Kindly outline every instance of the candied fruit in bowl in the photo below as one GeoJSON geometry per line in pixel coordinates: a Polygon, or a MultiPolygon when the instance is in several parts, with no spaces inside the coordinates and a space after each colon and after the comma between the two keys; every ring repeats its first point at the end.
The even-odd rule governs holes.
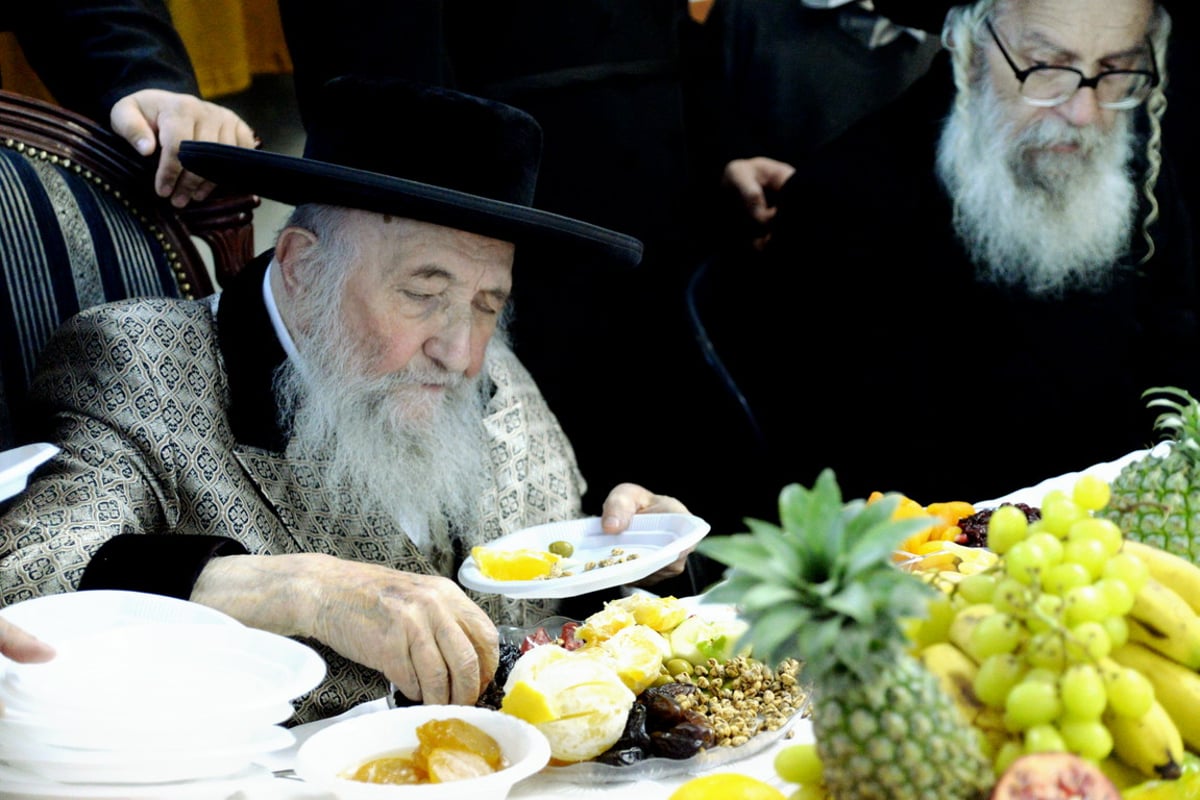
{"type": "Polygon", "coordinates": [[[428,720],[415,728],[419,744],[411,754],[393,753],[370,759],[343,773],[348,779],[370,783],[408,784],[443,783],[488,775],[507,766],[500,747],[494,738],[476,726],[461,719],[450,718],[428,720]]]}
{"type": "Polygon", "coordinates": [[[503,767],[503,757],[499,746],[495,739],[472,724],[461,719],[452,718],[428,721],[416,728],[419,744],[417,755],[429,754],[438,749],[454,751],[463,751],[477,755],[494,771],[503,767]]]}

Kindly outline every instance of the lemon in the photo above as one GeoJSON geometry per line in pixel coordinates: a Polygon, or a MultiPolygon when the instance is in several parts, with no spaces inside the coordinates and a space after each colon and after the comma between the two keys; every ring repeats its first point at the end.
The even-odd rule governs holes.
{"type": "Polygon", "coordinates": [[[680,786],[669,796],[668,800],[740,800],[786,800],[786,796],[778,789],[758,779],[743,774],[733,773],[713,773],[693,778],[680,786]]]}
{"type": "Polygon", "coordinates": [[[493,580],[506,581],[532,580],[548,576],[554,567],[560,560],[560,556],[550,552],[526,548],[507,550],[491,548],[484,546],[474,546],[471,552],[472,557],[483,575],[493,580]]]}
{"type": "Polygon", "coordinates": [[[599,645],[597,649],[603,651],[613,668],[626,686],[636,695],[651,685],[661,672],[664,659],[670,656],[670,646],[665,637],[646,625],[636,624],[622,629],[599,645]]]}

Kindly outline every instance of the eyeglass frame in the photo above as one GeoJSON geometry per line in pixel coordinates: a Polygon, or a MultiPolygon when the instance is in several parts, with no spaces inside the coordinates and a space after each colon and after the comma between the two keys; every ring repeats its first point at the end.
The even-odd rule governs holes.
{"type": "MultiPolygon", "coordinates": [[[[1151,81],[1149,88],[1151,92],[1161,81],[1157,65],[1155,50],[1151,41],[1147,37],[1146,44],[1149,50],[1150,70],[1140,69],[1135,70],[1127,69],[1104,70],[1089,78],[1080,70],[1074,67],[1043,64],[1037,64],[1025,69],[1019,68],[1001,41],[989,18],[985,18],[984,23],[1003,57],[1010,67],[1019,84],[1022,89],[1030,75],[1040,71],[1053,70],[1074,72],[1080,78],[1075,90],[1056,101],[1042,101],[1028,97],[1022,93],[1021,98],[1029,105],[1046,108],[1061,105],[1070,100],[1080,89],[1091,88],[1095,93],[1100,80],[1110,75],[1132,74],[1149,76],[1151,81]]],[[[1119,104],[1105,103],[1097,96],[1097,102],[1100,107],[1113,110],[1129,110],[1138,106],[1145,102],[1146,96],[1128,103],[1129,98],[1119,104]]]]}

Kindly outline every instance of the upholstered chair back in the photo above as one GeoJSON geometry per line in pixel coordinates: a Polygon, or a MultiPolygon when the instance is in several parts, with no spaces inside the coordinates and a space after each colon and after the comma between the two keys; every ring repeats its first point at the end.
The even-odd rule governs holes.
{"type": "Polygon", "coordinates": [[[74,313],[98,303],[138,296],[202,297],[210,293],[253,255],[252,216],[258,200],[249,196],[219,195],[181,212],[151,191],[156,157],[142,158],[116,136],[86,119],[39,100],[0,91],[0,450],[37,438],[30,429],[27,391],[42,348],[55,328],[74,313]],[[211,253],[207,263],[193,236],[211,253]]]}

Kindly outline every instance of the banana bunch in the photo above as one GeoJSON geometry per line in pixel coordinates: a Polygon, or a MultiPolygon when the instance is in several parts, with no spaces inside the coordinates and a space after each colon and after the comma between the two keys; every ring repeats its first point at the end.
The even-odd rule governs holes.
{"type": "MultiPolygon", "coordinates": [[[[1178,778],[1186,749],[1200,753],[1200,566],[1157,548],[1126,539],[1122,546],[1145,564],[1150,577],[1135,598],[1125,620],[1130,636],[1097,664],[1103,673],[1131,668],[1147,679],[1154,688],[1154,701],[1143,715],[1134,718],[1107,712],[1102,720],[1113,738],[1112,758],[1130,767],[1145,778],[1178,778]]],[[[954,699],[965,719],[975,727],[993,753],[1022,738],[1005,727],[1004,712],[982,701],[976,694],[976,680],[984,654],[978,651],[972,633],[984,620],[997,614],[991,603],[953,604],[938,640],[921,642],[915,653],[925,667],[941,680],[945,693],[954,699]]],[[[941,586],[949,595],[954,593],[953,586],[941,586]]]]}
{"type": "Polygon", "coordinates": [[[917,657],[926,668],[938,678],[944,693],[953,699],[964,719],[981,733],[986,752],[997,753],[1005,743],[1019,740],[1017,736],[1009,731],[1004,724],[1003,712],[982,702],[974,690],[974,684],[979,668],[978,664],[955,644],[949,641],[931,643],[919,651],[917,657]]]}
{"type": "Polygon", "coordinates": [[[1116,722],[1117,729],[1113,729],[1115,753],[1123,760],[1148,775],[1160,774],[1165,764],[1182,762],[1184,748],[1200,753],[1200,584],[1200,566],[1159,548],[1126,539],[1123,546],[1125,551],[1138,557],[1148,568],[1150,578],[1137,596],[1127,617],[1129,641],[1113,649],[1109,657],[1117,664],[1135,669],[1152,683],[1155,697],[1154,706],[1142,720],[1116,722]]]}

